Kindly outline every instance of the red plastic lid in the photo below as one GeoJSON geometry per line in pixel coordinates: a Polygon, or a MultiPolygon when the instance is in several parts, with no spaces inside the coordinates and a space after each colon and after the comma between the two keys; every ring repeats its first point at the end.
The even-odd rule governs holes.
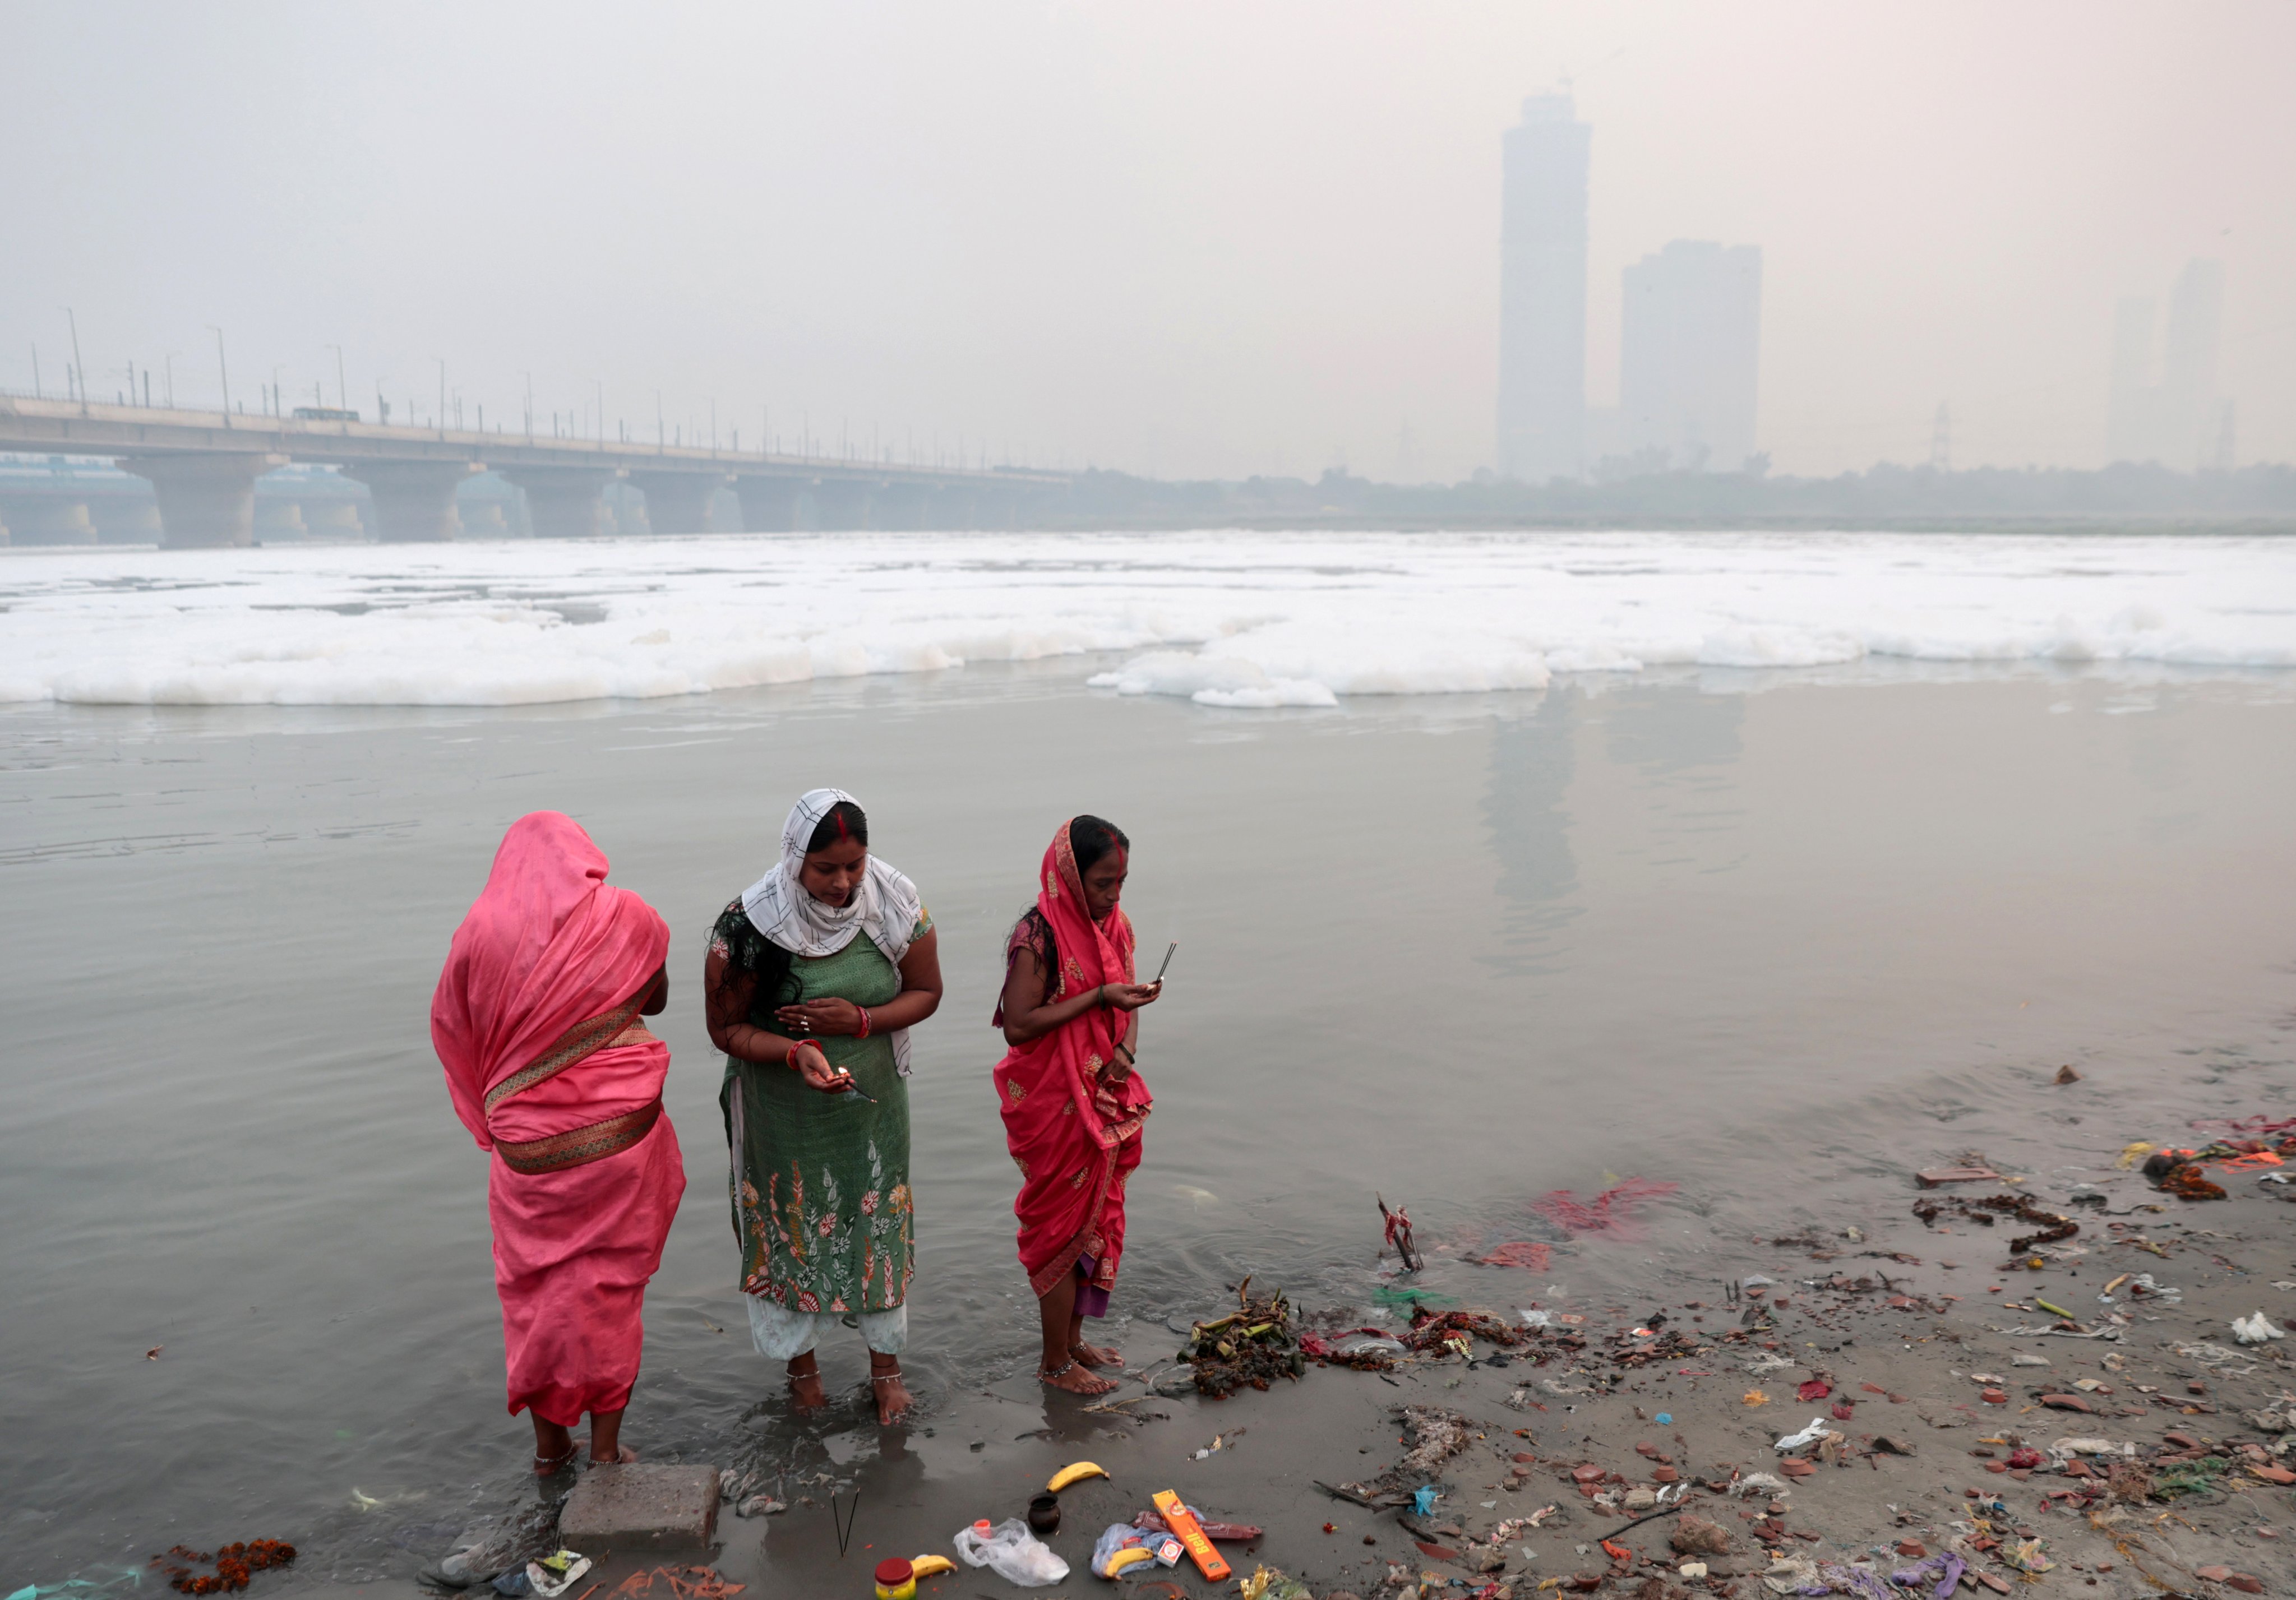
{"type": "Polygon", "coordinates": [[[903,1558],[890,1558],[879,1563],[874,1575],[876,1583],[890,1588],[910,1581],[914,1575],[912,1562],[903,1558]]]}

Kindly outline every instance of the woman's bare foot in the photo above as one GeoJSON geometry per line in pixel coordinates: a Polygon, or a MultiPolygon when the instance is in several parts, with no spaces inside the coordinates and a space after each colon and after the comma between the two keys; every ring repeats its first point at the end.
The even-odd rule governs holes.
{"type": "Polygon", "coordinates": [[[536,1437],[536,1446],[532,1465],[537,1477],[547,1478],[573,1466],[578,1448],[566,1427],[545,1421],[537,1414],[531,1417],[536,1437]]]}
{"type": "Polygon", "coordinates": [[[816,1359],[811,1351],[791,1361],[788,1369],[789,1387],[794,1410],[802,1415],[821,1411],[827,1406],[827,1399],[822,1384],[816,1359]]]}
{"type": "Polygon", "coordinates": [[[625,1412],[619,1409],[610,1412],[592,1412],[589,1461],[591,1465],[631,1464],[637,1459],[636,1453],[619,1445],[619,1431],[625,1412]]]}
{"type": "Polygon", "coordinates": [[[906,1391],[897,1358],[882,1358],[890,1366],[882,1364],[876,1352],[872,1352],[871,1385],[881,1425],[889,1426],[904,1419],[914,1404],[913,1398],[906,1391]]]}
{"type": "Polygon", "coordinates": [[[1080,1368],[1073,1358],[1056,1367],[1040,1367],[1038,1377],[1045,1383],[1070,1393],[1084,1396],[1104,1395],[1119,1387],[1113,1381],[1097,1376],[1080,1368]]]}
{"type": "Polygon", "coordinates": [[[1080,1340],[1071,1345],[1070,1352],[1077,1361],[1088,1367],[1124,1369],[1125,1364],[1121,1352],[1112,1347],[1096,1347],[1080,1340]]]}

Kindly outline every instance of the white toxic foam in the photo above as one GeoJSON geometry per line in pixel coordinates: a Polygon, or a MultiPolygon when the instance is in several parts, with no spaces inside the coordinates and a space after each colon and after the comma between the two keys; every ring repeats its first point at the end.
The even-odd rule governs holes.
{"type": "Polygon", "coordinates": [[[2296,542],[2266,537],[1621,533],[1354,534],[1232,532],[1175,534],[865,534],[160,552],[146,549],[11,550],[0,562],[0,701],[137,703],[491,704],[676,695],[816,677],[940,671],[973,662],[1120,652],[1122,663],[1087,680],[1121,693],[1177,695],[1228,709],[1329,706],[1343,696],[1538,689],[1557,673],[1630,673],[1658,666],[1816,669],[1881,655],[1934,662],[2153,664],[2205,671],[2296,667],[2296,542]]]}

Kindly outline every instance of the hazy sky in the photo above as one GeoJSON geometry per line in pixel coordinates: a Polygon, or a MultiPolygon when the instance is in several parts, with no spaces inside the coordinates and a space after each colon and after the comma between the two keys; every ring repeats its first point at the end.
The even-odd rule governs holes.
{"type": "Polygon", "coordinates": [[[333,394],[340,342],[354,401],[436,396],[438,370],[493,423],[517,421],[529,372],[540,413],[593,405],[652,437],[657,388],[668,419],[756,442],[765,406],[780,438],[931,439],[1177,476],[1316,472],[1341,462],[1369,476],[1458,476],[1492,460],[1499,136],[1523,96],[1570,78],[1593,133],[1590,399],[1615,398],[1620,268],[1675,237],[1759,244],[1766,262],[1760,439],[1782,469],[1811,472],[1926,457],[1937,404],[1952,402],[1956,464],[2099,462],[2113,302],[2166,291],[2186,258],[2222,257],[2228,279],[2222,388],[2239,402],[2242,460],[2296,457],[2296,4],[768,4],[56,3],[0,3],[0,388],[59,383],[72,306],[96,393],[173,349],[179,398],[214,398],[214,324],[226,329],[235,398],[271,378],[333,394]]]}

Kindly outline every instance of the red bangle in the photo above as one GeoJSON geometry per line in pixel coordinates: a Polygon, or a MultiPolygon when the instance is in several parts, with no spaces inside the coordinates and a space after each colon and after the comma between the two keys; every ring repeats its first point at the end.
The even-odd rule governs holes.
{"type": "Polygon", "coordinates": [[[865,1039],[871,1032],[871,1019],[867,1008],[856,1005],[860,1022],[859,1031],[857,1037],[865,1039]]]}

